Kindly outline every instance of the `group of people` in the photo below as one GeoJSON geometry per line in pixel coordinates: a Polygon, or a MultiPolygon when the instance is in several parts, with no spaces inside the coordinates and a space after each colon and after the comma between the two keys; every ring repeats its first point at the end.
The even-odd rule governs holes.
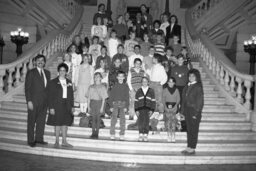
{"type": "Polygon", "coordinates": [[[126,116],[132,120],[136,120],[139,132],[138,141],[148,141],[148,135],[150,127],[155,127],[159,120],[164,120],[169,142],[175,142],[175,133],[177,120],[176,113],[183,114],[186,118],[188,146],[182,153],[187,154],[194,154],[197,142],[199,126],[203,104],[203,90],[199,71],[192,68],[187,48],[180,45],[180,27],[177,23],[176,15],[163,14],[163,21],[157,20],[152,23],[152,17],[146,11],[146,5],[141,5],[141,13],[136,14],[136,21],[131,21],[128,13],[118,17],[116,24],[109,22],[109,16],[105,14],[105,4],[99,4],[99,12],[94,16],[91,34],[91,40],[83,34],[75,36],[73,42],[68,48],[63,58],[63,62],[57,66],[58,78],[50,80],[50,72],[44,69],[45,57],[39,54],[35,59],[36,67],[27,73],[25,85],[25,91],[28,108],[28,144],[33,148],[37,143],[46,144],[43,138],[47,109],[50,109],[46,124],[55,126],[56,143],[54,147],[59,148],[59,137],[62,133],[62,147],[73,147],[66,141],[68,126],[73,125],[74,101],[79,102],[80,115],[92,115],[92,133],[91,138],[97,139],[99,135],[100,120],[101,116],[109,115],[111,119],[110,140],[116,140],[115,127],[118,116],[120,120],[120,140],[125,140],[126,116]]]}

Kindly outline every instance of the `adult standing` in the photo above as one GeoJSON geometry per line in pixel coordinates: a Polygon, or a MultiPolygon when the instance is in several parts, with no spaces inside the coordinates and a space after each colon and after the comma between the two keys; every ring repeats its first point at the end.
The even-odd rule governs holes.
{"type": "Polygon", "coordinates": [[[190,155],[195,154],[195,150],[197,145],[198,138],[199,126],[201,119],[202,115],[201,115],[204,103],[204,96],[200,73],[197,69],[191,69],[188,74],[189,81],[188,85],[186,85],[183,91],[182,96],[183,98],[181,106],[181,113],[185,115],[186,124],[187,128],[187,148],[181,152],[184,154],[186,154],[190,155]]]}
{"type": "Polygon", "coordinates": [[[94,15],[93,20],[93,25],[97,25],[97,18],[100,17],[101,19],[101,23],[103,26],[104,22],[103,24],[103,19],[106,18],[110,19],[108,15],[105,10],[105,4],[102,4],[102,3],[98,5],[98,12],[94,15]]]}
{"type": "Polygon", "coordinates": [[[181,27],[178,23],[178,19],[176,15],[172,15],[170,18],[170,24],[167,28],[166,26],[166,44],[167,42],[169,46],[170,44],[170,39],[172,40],[174,36],[178,36],[179,38],[179,42],[180,44],[181,36],[181,27]]]}
{"type": "Polygon", "coordinates": [[[147,6],[144,4],[143,4],[140,6],[141,12],[142,19],[141,17],[142,21],[142,23],[145,23],[146,29],[149,30],[152,28],[153,19],[151,14],[147,13],[147,6]]]}
{"type": "Polygon", "coordinates": [[[46,116],[47,112],[47,85],[50,80],[50,73],[49,71],[44,69],[45,64],[46,60],[45,56],[41,55],[37,55],[35,58],[36,68],[32,69],[27,73],[25,81],[25,93],[28,110],[27,127],[27,142],[30,147],[35,147],[36,143],[40,144],[45,145],[48,143],[43,140],[44,133],[46,116]],[[36,128],[35,130],[35,126],[36,124],[36,128]]]}
{"type": "Polygon", "coordinates": [[[68,71],[68,67],[65,63],[61,63],[60,65],[59,63],[57,70],[58,70],[59,76],[54,79],[50,81],[48,88],[49,97],[48,100],[50,112],[47,122],[48,125],[55,126],[55,130],[56,140],[54,147],[57,148],[59,147],[59,140],[60,130],[62,133],[62,146],[65,147],[72,147],[72,145],[68,144],[66,139],[67,135],[68,126],[71,126],[73,122],[72,107],[73,109],[74,102],[73,87],[71,81],[66,78],[66,75],[68,71]]]}

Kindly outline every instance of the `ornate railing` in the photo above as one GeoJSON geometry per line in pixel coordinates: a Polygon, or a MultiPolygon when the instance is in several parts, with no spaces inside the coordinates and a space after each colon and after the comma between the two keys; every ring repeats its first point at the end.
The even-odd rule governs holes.
{"type": "Polygon", "coordinates": [[[217,48],[215,44],[203,33],[197,33],[192,19],[192,9],[186,11],[186,24],[188,32],[186,32],[187,43],[190,48],[191,52],[194,56],[199,58],[207,68],[209,71],[211,76],[215,79],[226,98],[228,98],[229,102],[236,106],[236,111],[240,113],[246,113],[246,120],[252,122],[252,130],[256,130],[256,120],[255,111],[256,110],[252,111],[252,100],[253,94],[251,93],[253,84],[255,83],[255,76],[250,75],[241,73],[237,70],[235,66],[225,55],[221,50],[217,48]]]}
{"type": "Polygon", "coordinates": [[[0,101],[4,100],[17,89],[23,85],[26,75],[29,70],[33,68],[33,59],[37,54],[41,54],[45,55],[48,60],[54,53],[59,52],[66,50],[67,46],[71,43],[74,36],[80,32],[81,26],[81,20],[83,12],[83,7],[78,8],[76,13],[68,27],[64,30],[57,30],[50,33],[43,39],[38,42],[32,47],[21,55],[18,60],[8,64],[0,65],[0,101]]]}

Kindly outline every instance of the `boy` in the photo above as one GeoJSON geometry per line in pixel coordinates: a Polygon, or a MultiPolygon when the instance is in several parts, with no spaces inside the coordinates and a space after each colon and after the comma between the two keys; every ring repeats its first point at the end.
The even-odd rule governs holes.
{"type": "Polygon", "coordinates": [[[140,53],[140,49],[141,49],[140,45],[136,45],[135,44],[134,49],[135,54],[131,55],[129,58],[129,68],[135,67],[134,66],[134,61],[137,57],[138,58],[142,61],[143,61],[143,57],[140,53]]]}
{"type": "MultiPolygon", "coordinates": [[[[173,42],[169,42],[169,45],[173,47],[173,54],[174,56],[178,56],[180,53],[182,48],[180,43],[179,42],[179,36],[178,35],[174,35],[173,38],[173,42]]],[[[171,38],[170,40],[172,40],[171,38]]]]}
{"type": "Polygon", "coordinates": [[[173,54],[173,48],[171,46],[167,46],[169,47],[166,47],[166,57],[167,61],[163,63],[163,64],[168,75],[170,75],[171,71],[171,67],[172,68],[176,65],[178,60],[177,59],[173,54]]]}
{"type": "Polygon", "coordinates": [[[148,33],[144,33],[143,38],[143,42],[140,43],[141,49],[141,55],[144,56],[144,57],[149,55],[149,48],[153,45],[149,42],[149,38],[148,33]]]}
{"type": "Polygon", "coordinates": [[[162,38],[162,37],[164,34],[163,30],[160,29],[161,22],[159,20],[155,20],[153,24],[154,28],[154,29],[151,30],[151,39],[152,39],[154,43],[156,43],[156,39],[157,35],[161,35],[161,40],[162,38]]]}
{"type": "Polygon", "coordinates": [[[109,51],[109,55],[112,59],[114,55],[117,54],[117,48],[120,43],[120,42],[117,38],[117,34],[115,30],[112,30],[110,34],[110,38],[108,39],[107,44],[109,51]]]}
{"type": "Polygon", "coordinates": [[[113,65],[115,60],[118,59],[121,61],[121,67],[122,71],[123,71],[127,74],[129,70],[129,63],[128,58],[124,53],[124,46],[121,44],[119,44],[117,48],[117,54],[114,55],[112,59],[112,65],[113,65]]]}
{"type": "Polygon", "coordinates": [[[153,62],[153,56],[155,52],[155,50],[154,46],[150,46],[149,49],[149,55],[144,57],[143,62],[145,66],[145,70],[150,70],[152,68],[153,62]]]}
{"type": "Polygon", "coordinates": [[[165,45],[162,41],[162,34],[158,33],[156,36],[156,42],[154,46],[155,48],[155,53],[159,54],[163,56],[165,55],[165,45]]]}
{"type": "Polygon", "coordinates": [[[145,72],[142,68],[142,60],[138,58],[137,57],[134,61],[134,67],[131,68],[128,74],[127,78],[127,82],[130,89],[130,101],[131,101],[129,109],[129,114],[131,119],[133,119],[135,115],[134,106],[133,107],[134,103],[135,95],[137,91],[141,86],[141,81],[144,76],[145,76],[145,72]]]}
{"type": "Polygon", "coordinates": [[[115,127],[117,120],[118,113],[119,113],[120,119],[120,140],[122,141],[124,140],[125,130],[126,125],[125,124],[125,115],[128,109],[129,105],[129,89],[128,85],[124,82],[125,78],[125,74],[123,71],[119,71],[117,75],[117,79],[118,81],[113,87],[110,92],[109,96],[109,100],[110,110],[112,112],[111,119],[110,138],[111,140],[115,140],[115,127]]]}
{"type": "Polygon", "coordinates": [[[124,47],[125,53],[128,57],[129,57],[134,54],[134,46],[139,44],[137,43],[139,42],[135,41],[135,33],[134,31],[130,31],[129,33],[130,39],[125,41],[124,47]]]}
{"type": "Polygon", "coordinates": [[[109,79],[108,77],[109,83],[109,88],[111,89],[117,82],[117,75],[119,71],[122,71],[121,64],[121,62],[119,58],[116,58],[114,62],[114,63],[110,69],[109,74],[109,79]]]}
{"type": "Polygon", "coordinates": [[[111,65],[111,59],[107,54],[107,48],[106,46],[102,46],[101,51],[101,55],[97,57],[95,65],[95,69],[101,68],[100,67],[100,60],[104,60],[104,61],[106,64],[106,68],[109,69],[111,65]]]}

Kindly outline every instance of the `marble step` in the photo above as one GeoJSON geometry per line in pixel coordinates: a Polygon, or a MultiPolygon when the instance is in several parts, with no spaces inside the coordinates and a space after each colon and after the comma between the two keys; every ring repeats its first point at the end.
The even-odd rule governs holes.
{"type": "MultiPolygon", "coordinates": [[[[204,105],[203,110],[203,112],[234,112],[234,106],[230,105],[204,105]]],[[[27,107],[25,103],[11,102],[2,102],[1,107],[3,109],[15,109],[25,111],[27,111],[27,107]]],[[[211,94],[214,95],[216,94],[211,94]]],[[[217,96],[212,96],[215,97],[217,96]]],[[[206,93],[205,95],[207,95],[206,93]]],[[[211,95],[210,93],[209,95],[211,95]]]]}
{"type": "Polygon", "coordinates": [[[78,159],[90,160],[110,162],[115,162],[135,164],[137,163],[144,164],[207,164],[247,164],[256,162],[256,153],[254,152],[198,152],[193,156],[185,156],[178,152],[164,153],[166,152],[147,153],[137,154],[136,151],[130,152],[132,153],[127,153],[128,150],[121,151],[119,150],[107,150],[103,151],[96,148],[89,148],[75,147],[71,149],[59,148],[61,149],[55,149],[52,144],[42,147],[38,147],[32,148],[28,147],[25,141],[18,140],[0,139],[0,149],[23,153],[41,155],[45,156],[60,157],[78,159]]]}
{"type": "MultiPolygon", "coordinates": [[[[123,150],[132,151],[138,153],[148,152],[152,153],[159,152],[169,152],[167,153],[175,152],[179,152],[183,150],[186,145],[186,141],[176,141],[176,143],[170,143],[166,140],[162,141],[154,141],[154,140],[147,142],[138,142],[135,138],[135,141],[130,140],[122,141],[115,140],[114,142],[109,139],[105,139],[100,136],[100,139],[96,140],[92,139],[82,136],[84,137],[68,137],[68,142],[72,144],[73,146],[77,147],[96,148],[104,150],[123,150]]],[[[245,151],[256,151],[256,141],[224,141],[220,142],[204,141],[198,141],[197,152],[224,152],[224,151],[228,152],[234,151],[232,152],[245,151]]],[[[26,131],[19,131],[0,130],[1,138],[12,140],[18,140],[27,141],[26,131]]],[[[55,140],[54,134],[48,134],[48,133],[44,135],[44,140],[51,144],[54,144],[55,140]]]]}
{"type": "MultiPolygon", "coordinates": [[[[202,116],[202,122],[207,121],[216,121],[214,122],[223,121],[245,121],[246,117],[245,118],[245,114],[231,113],[203,113],[202,116]]],[[[23,119],[27,119],[27,111],[13,110],[7,110],[1,109],[0,112],[0,117],[3,118],[23,119]]],[[[80,118],[81,117],[75,116],[75,123],[78,123],[80,118]]],[[[80,112],[79,108],[77,111],[78,112],[80,112]]]]}
{"type": "MultiPolygon", "coordinates": [[[[223,123],[224,124],[212,124],[204,125],[203,122],[200,126],[200,130],[199,139],[202,140],[229,140],[227,139],[234,140],[244,140],[242,139],[250,140],[254,140],[256,137],[255,133],[249,131],[250,129],[250,123],[235,123],[227,125],[223,123]],[[207,129],[207,127],[212,127],[211,129],[207,129]],[[226,127],[227,129],[223,129],[223,127],[226,127]],[[255,136],[248,136],[251,135],[254,134],[255,136]],[[246,131],[244,127],[248,128],[247,129],[246,131]],[[229,129],[230,128],[235,128],[233,129],[229,129]]],[[[14,128],[22,130],[26,130],[27,128],[27,123],[23,121],[19,121],[15,120],[16,121],[6,120],[0,120],[0,131],[2,127],[3,128],[14,128]]],[[[91,128],[85,128],[76,126],[72,126],[70,127],[69,128],[69,134],[80,135],[90,135],[91,133],[91,128]]],[[[137,138],[138,132],[137,130],[126,130],[125,136],[129,139],[132,138],[132,139],[137,138]]],[[[152,135],[149,136],[149,138],[158,139],[162,139],[166,137],[166,132],[162,131],[161,130],[160,134],[152,135]]],[[[177,140],[185,140],[186,136],[186,132],[177,132],[177,140]]],[[[100,130],[100,134],[105,136],[109,136],[109,131],[110,131],[108,127],[107,127],[100,130]]],[[[53,127],[51,126],[46,125],[45,130],[47,132],[53,132],[53,127]]],[[[117,123],[116,133],[120,132],[119,131],[117,123]]]]}

